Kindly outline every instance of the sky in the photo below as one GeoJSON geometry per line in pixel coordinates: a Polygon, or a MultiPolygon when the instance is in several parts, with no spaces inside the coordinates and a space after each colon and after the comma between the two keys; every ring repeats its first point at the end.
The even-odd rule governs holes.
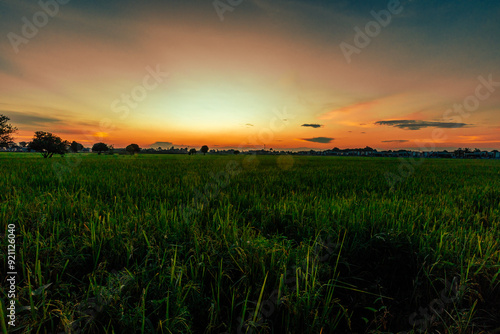
{"type": "Polygon", "coordinates": [[[500,150],[500,1],[436,0],[367,1],[357,0],[325,1],[258,0],[126,1],[41,0],[36,1],[0,0],[0,114],[6,115],[18,129],[14,141],[30,141],[35,131],[50,131],[66,140],[79,142],[88,147],[101,141],[119,148],[135,142],[141,147],[160,146],[259,149],[319,149],[369,147],[380,149],[450,149],[462,147],[500,150]]]}

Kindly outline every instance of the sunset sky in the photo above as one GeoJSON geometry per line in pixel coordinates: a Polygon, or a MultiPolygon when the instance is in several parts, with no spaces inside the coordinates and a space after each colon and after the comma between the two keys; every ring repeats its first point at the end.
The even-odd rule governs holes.
{"type": "Polygon", "coordinates": [[[289,149],[308,148],[326,149],[369,146],[379,149],[414,149],[471,147],[500,150],[500,1],[444,0],[365,1],[359,0],[327,1],[238,0],[202,1],[121,1],[45,0],[39,1],[0,0],[0,114],[7,115],[18,129],[15,141],[29,141],[37,130],[52,132],[69,141],[76,140],[87,146],[99,141],[123,147],[133,142],[141,145],[197,147],[205,144],[214,149],[228,147],[289,149]]]}

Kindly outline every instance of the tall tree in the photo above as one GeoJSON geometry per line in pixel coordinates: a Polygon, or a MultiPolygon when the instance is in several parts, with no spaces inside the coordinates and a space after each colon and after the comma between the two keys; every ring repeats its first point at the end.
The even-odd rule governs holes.
{"type": "Polygon", "coordinates": [[[200,151],[205,155],[208,151],[209,149],[207,145],[205,145],[201,147],[200,151]]]}
{"type": "Polygon", "coordinates": [[[48,132],[37,131],[34,136],[32,140],[28,145],[29,148],[42,154],[44,158],[49,158],[53,156],[53,154],[59,154],[64,155],[67,151],[69,144],[69,142],[61,139],[61,138],[48,132]]]}
{"type": "Polygon", "coordinates": [[[9,145],[13,143],[13,139],[12,134],[16,132],[17,130],[18,129],[7,122],[11,119],[9,117],[0,114],[0,147],[9,147],[9,145]]]}

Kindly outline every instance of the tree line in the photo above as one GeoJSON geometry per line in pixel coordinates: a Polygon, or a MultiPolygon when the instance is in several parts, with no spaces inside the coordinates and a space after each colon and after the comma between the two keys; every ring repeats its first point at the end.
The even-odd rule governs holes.
{"type": "MultiPolygon", "coordinates": [[[[61,138],[60,137],[49,132],[40,131],[36,131],[31,141],[29,142],[22,142],[18,143],[23,147],[26,147],[31,150],[41,153],[44,158],[50,158],[55,154],[63,155],[69,152],[76,153],[84,149],[83,145],[75,141],[70,142],[61,138]]],[[[10,119],[9,117],[0,114],[0,147],[9,147],[14,144],[13,135],[19,130],[9,123],[10,119]]],[[[93,144],[92,148],[92,152],[97,152],[99,156],[103,152],[112,152],[114,148],[112,145],[108,145],[102,142],[93,144]]],[[[141,150],[138,144],[132,143],[125,148],[125,151],[130,154],[138,154],[141,150]]],[[[205,144],[200,150],[204,154],[208,153],[209,148],[205,144]]],[[[187,153],[190,155],[196,154],[198,152],[193,148],[187,153]]]]}

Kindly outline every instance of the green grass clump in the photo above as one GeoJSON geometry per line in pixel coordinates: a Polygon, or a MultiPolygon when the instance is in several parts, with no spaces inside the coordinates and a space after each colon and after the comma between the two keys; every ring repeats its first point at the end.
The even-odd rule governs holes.
{"type": "MultiPolygon", "coordinates": [[[[388,158],[292,157],[284,164],[275,156],[181,156],[173,155],[103,156],[79,154],[42,160],[35,154],[0,155],[0,230],[7,235],[7,224],[16,224],[16,259],[18,275],[17,324],[10,332],[67,333],[323,333],[346,332],[485,332],[500,327],[500,246],[500,166],[497,160],[426,160],[404,179],[391,187],[385,177],[386,173],[397,173],[402,161],[388,158]]],[[[8,272],[6,257],[2,255],[2,271],[8,272]]],[[[1,294],[4,303],[8,300],[3,281],[1,294]]],[[[1,248],[7,250],[7,237],[1,237],[1,248]]]]}

